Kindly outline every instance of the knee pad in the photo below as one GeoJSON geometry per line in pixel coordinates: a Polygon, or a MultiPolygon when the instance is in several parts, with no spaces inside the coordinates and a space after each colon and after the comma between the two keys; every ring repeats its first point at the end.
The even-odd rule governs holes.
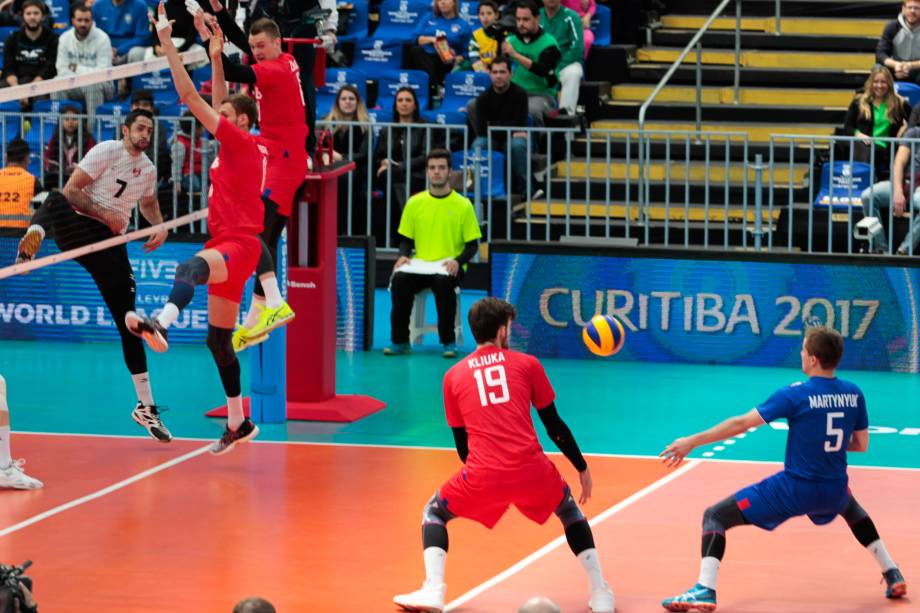
{"type": "Polygon", "coordinates": [[[704,533],[710,532],[724,534],[728,529],[749,523],[741,512],[736,501],[733,496],[731,496],[709,507],[704,511],[702,527],[704,533]]]}
{"type": "Polygon", "coordinates": [[[564,498],[554,511],[555,514],[566,528],[580,521],[585,520],[585,516],[577,504],[572,495],[570,489],[566,487],[564,498]]]}
{"type": "Polygon", "coordinates": [[[422,522],[423,526],[429,524],[434,524],[443,526],[454,517],[444,506],[437,493],[426,503],[422,516],[422,522]]]}
{"type": "Polygon", "coordinates": [[[175,275],[175,280],[193,286],[206,284],[209,278],[210,269],[206,261],[202,258],[198,256],[194,256],[178,265],[175,275]]]}
{"type": "Polygon", "coordinates": [[[232,342],[232,337],[233,331],[229,329],[219,328],[209,324],[206,343],[213,356],[215,361],[218,366],[226,366],[232,363],[236,359],[236,355],[233,349],[232,342]]]}

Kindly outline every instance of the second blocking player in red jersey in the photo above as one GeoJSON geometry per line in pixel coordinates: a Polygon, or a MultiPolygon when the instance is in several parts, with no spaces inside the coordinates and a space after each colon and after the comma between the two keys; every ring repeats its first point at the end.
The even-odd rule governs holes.
{"type": "Polygon", "coordinates": [[[255,270],[262,249],[263,205],[260,196],[265,177],[267,150],[248,130],[258,119],[254,100],[242,95],[226,96],[226,88],[220,63],[223,35],[216,26],[210,44],[215,109],[208,105],[196,91],[171,38],[172,28],[165,16],[165,6],[161,0],[156,28],[178,95],[201,123],[221,144],[217,158],[210,168],[208,226],[211,238],[197,254],[177,267],[174,284],[167,303],[155,320],[136,316],[137,324],[133,331],[144,339],[153,350],[162,352],[168,348],[167,330],[193,298],[196,286],[208,284],[208,328],[207,343],[218,369],[228,402],[228,422],[223,437],[211,447],[211,453],[216,455],[228,452],[237,444],[255,437],[259,430],[252,421],[244,418],[240,378],[240,366],[232,345],[232,336],[245,283],[255,270]]]}
{"type": "Polygon", "coordinates": [[[579,472],[581,491],[579,502],[583,504],[590,498],[593,485],[590,471],[569,429],[559,416],[554,403],[554,391],[540,363],[535,357],[508,349],[511,325],[516,313],[513,305],[490,296],[475,303],[469,312],[469,323],[478,345],[476,351],[452,367],[444,377],[443,392],[446,414],[464,467],[444,484],[427,503],[423,512],[423,541],[426,578],[421,590],[393,598],[396,604],[409,611],[442,612],[445,604],[446,587],[444,579],[448,540],[446,524],[457,516],[473,519],[491,530],[512,504],[531,520],[541,524],[554,514],[561,520],[569,546],[587,573],[590,583],[589,608],[595,613],[613,613],[615,606],[614,593],[603,577],[590,526],[562,476],[544,453],[536,434],[530,412],[532,404],[554,442],[579,472]]]}

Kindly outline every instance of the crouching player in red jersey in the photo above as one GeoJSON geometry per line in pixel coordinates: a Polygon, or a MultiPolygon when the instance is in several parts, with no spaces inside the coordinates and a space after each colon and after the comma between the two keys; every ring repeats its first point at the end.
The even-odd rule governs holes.
{"type": "Polygon", "coordinates": [[[227,96],[220,58],[224,36],[216,26],[210,43],[214,107],[210,107],[197,92],[181,61],[171,38],[172,28],[165,16],[165,7],[161,1],[156,29],[170,68],[177,92],[198,120],[220,143],[219,155],[210,168],[208,226],[211,237],[204,249],[177,267],[174,284],[165,307],[155,320],[137,317],[138,322],[134,330],[153,350],[161,352],[168,348],[167,330],[176,320],[181,310],[191,302],[197,285],[208,284],[208,328],[207,343],[218,369],[228,402],[228,421],[224,436],[210,448],[213,454],[227,453],[237,444],[255,437],[259,430],[243,413],[240,378],[240,366],[232,346],[232,337],[245,282],[255,271],[262,249],[259,235],[263,228],[263,206],[261,195],[267,161],[267,151],[248,130],[257,121],[257,109],[253,99],[240,95],[227,96]]]}
{"type": "Polygon", "coordinates": [[[448,545],[447,522],[457,517],[472,519],[492,529],[512,503],[529,519],[542,524],[554,513],[562,522],[568,544],[583,566],[590,580],[590,609],[595,613],[614,612],[614,593],[603,578],[590,526],[556,467],[543,452],[533,425],[529,407],[533,404],[550,437],[578,471],[582,489],[579,501],[583,504],[589,499],[593,485],[589,469],[569,429],[559,416],[554,403],[554,392],[541,364],[535,357],[508,349],[512,321],[516,315],[514,306],[491,296],[476,302],[469,312],[469,323],[478,345],[476,351],[452,367],[444,377],[443,392],[447,420],[453,431],[458,453],[465,466],[442,486],[429,501],[423,511],[423,541],[426,578],[421,590],[393,598],[396,604],[409,611],[442,612],[445,602],[444,572],[448,545]]]}

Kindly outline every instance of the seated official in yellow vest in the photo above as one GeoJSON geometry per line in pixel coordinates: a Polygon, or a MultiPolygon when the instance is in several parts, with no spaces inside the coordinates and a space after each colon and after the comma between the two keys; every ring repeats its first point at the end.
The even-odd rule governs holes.
{"type": "Polygon", "coordinates": [[[7,144],[6,165],[0,171],[0,228],[27,228],[32,214],[30,203],[32,199],[42,189],[38,179],[27,170],[29,164],[31,151],[27,142],[20,138],[15,138],[7,144]]]}

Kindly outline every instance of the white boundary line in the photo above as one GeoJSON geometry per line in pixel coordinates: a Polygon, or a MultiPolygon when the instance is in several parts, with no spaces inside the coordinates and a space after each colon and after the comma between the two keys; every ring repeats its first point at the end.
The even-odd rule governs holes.
{"type": "MultiPolygon", "coordinates": [[[[500,573],[447,604],[444,611],[449,611],[466,603],[496,585],[517,573],[554,550],[567,541],[564,535],[557,538],[500,573]]],[[[595,526],[667,484],[680,477],[701,463],[703,461],[694,459],[689,461],[676,470],[661,478],[602,512],[589,521],[589,525],[595,526]]]]}
{"type": "MultiPolygon", "coordinates": [[[[346,447],[435,451],[443,451],[456,452],[455,447],[441,446],[426,446],[362,443],[354,443],[319,441],[308,441],[253,440],[247,444],[346,447]]],[[[148,440],[148,436],[143,434],[131,435],[51,432],[29,431],[13,431],[14,435],[29,435],[83,437],[148,440]]],[[[782,466],[784,461],[769,460],[719,459],[713,458],[688,458],[692,460],[709,463],[748,464],[782,466]]],[[[601,453],[584,452],[584,456],[602,458],[649,459],[660,459],[657,455],[601,453]]],[[[898,471],[920,471],[920,467],[901,467],[849,464],[848,469],[864,469],[898,471]]],[[[174,441],[183,441],[200,442],[216,440],[216,436],[212,438],[182,437],[173,437],[174,441]]],[[[556,451],[545,451],[546,455],[562,457],[563,453],[556,451]]]]}
{"type": "Polygon", "coordinates": [[[29,518],[16,524],[0,530],[0,538],[12,533],[18,531],[83,504],[97,499],[124,488],[143,479],[165,470],[202,454],[208,450],[210,445],[195,450],[163,463],[102,489],[58,506],[29,518]]]}

